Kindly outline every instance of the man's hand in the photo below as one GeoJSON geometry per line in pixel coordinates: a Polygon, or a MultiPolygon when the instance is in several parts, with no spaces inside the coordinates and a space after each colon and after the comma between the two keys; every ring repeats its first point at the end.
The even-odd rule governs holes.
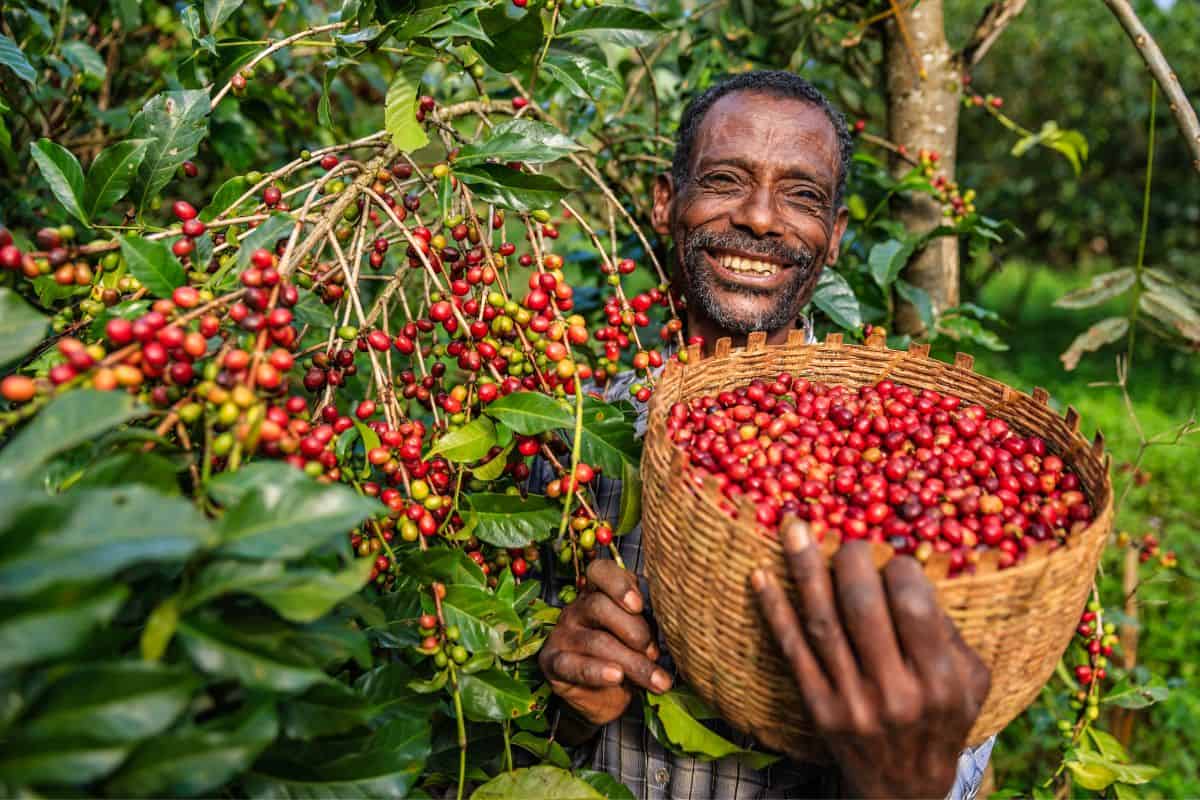
{"type": "Polygon", "coordinates": [[[597,559],[587,569],[587,589],[581,597],[565,609],[541,650],[539,664],[555,693],[593,725],[604,725],[621,716],[632,699],[636,685],[660,694],[671,687],[671,677],[654,663],[659,654],[643,615],[644,603],[635,577],[612,561],[597,559]]]}
{"type": "Polygon", "coordinates": [[[938,607],[932,586],[915,560],[907,557],[892,558],[881,575],[872,562],[870,546],[864,541],[845,542],[836,554],[830,571],[802,522],[793,522],[782,532],[785,555],[801,601],[795,609],[776,579],[761,569],[750,576],[765,615],[791,669],[816,729],[826,740],[853,792],[864,797],[944,797],[954,782],[958,757],[987,693],[990,680],[987,668],[961,639],[953,623],[938,607]]]}

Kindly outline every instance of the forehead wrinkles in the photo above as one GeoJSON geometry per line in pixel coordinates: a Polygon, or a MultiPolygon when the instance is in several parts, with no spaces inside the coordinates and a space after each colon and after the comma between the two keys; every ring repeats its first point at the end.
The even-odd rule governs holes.
{"type": "Polygon", "coordinates": [[[832,187],[836,180],[838,165],[838,143],[832,124],[819,108],[806,101],[757,92],[738,92],[722,98],[712,106],[702,120],[692,155],[694,166],[726,159],[736,159],[754,164],[757,172],[785,172],[793,166],[824,180],[832,187]]]}

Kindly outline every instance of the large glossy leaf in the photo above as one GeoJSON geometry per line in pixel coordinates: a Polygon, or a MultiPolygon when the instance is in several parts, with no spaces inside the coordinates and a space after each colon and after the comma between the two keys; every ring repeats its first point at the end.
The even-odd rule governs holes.
{"type": "Polygon", "coordinates": [[[121,251],[131,274],[136,278],[154,295],[161,298],[169,298],[174,290],[186,282],[186,276],[183,266],[163,241],[145,239],[134,235],[122,236],[120,242],[121,251]]]}
{"type": "Polygon", "coordinates": [[[568,190],[551,176],[519,171],[500,164],[480,164],[473,167],[455,169],[454,174],[461,180],[471,186],[475,198],[483,202],[495,203],[517,211],[529,211],[548,208],[567,194],[568,190]]]}
{"type": "Polygon", "coordinates": [[[429,62],[421,59],[410,59],[396,69],[388,89],[385,102],[385,127],[390,135],[393,146],[405,152],[413,152],[428,144],[428,137],[421,124],[416,118],[417,103],[421,78],[429,62]]]}
{"type": "Polygon", "coordinates": [[[462,147],[454,162],[456,169],[486,162],[490,158],[501,162],[546,163],[556,160],[572,152],[582,149],[575,141],[547,123],[526,119],[511,119],[496,125],[487,139],[477,145],[467,145],[462,147]]]}
{"type": "Polygon", "coordinates": [[[512,745],[526,750],[542,761],[561,768],[569,768],[571,764],[570,758],[560,743],[550,739],[539,737],[527,731],[521,731],[512,736],[512,745]]]}
{"type": "Polygon", "coordinates": [[[0,34],[0,64],[11,69],[16,76],[32,86],[36,84],[36,72],[24,54],[13,39],[4,34],[0,34]]]}
{"type": "Polygon", "coordinates": [[[0,671],[71,653],[83,644],[96,628],[112,619],[130,592],[125,586],[113,586],[98,591],[93,587],[71,587],[59,590],[52,590],[25,601],[0,603],[0,671]]]}
{"type": "Polygon", "coordinates": [[[478,14],[483,28],[490,38],[490,42],[476,41],[474,48],[488,65],[500,72],[508,73],[515,72],[531,65],[544,40],[543,24],[537,12],[527,12],[518,16],[509,16],[504,4],[498,4],[482,10],[478,14]]]}
{"type": "Polygon", "coordinates": [[[527,686],[499,669],[490,669],[473,674],[464,674],[459,676],[459,686],[464,711],[469,719],[476,721],[504,721],[529,714],[536,702],[527,686]]]}
{"type": "Polygon", "coordinates": [[[443,696],[417,693],[410,686],[418,677],[411,667],[401,661],[390,661],[365,673],[355,682],[355,690],[368,702],[371,716],[378,719],[391,719],[401,715],[428,719],[437,711],[453,714],[443,696]]]}
{"type": "Polygon", "coordinates": [[[893,285],[898,296],[915,307],[924,326],[928,329],[932,329],[935,323],[932,300],[927,291],[898,278],[893,285]]]}
{"type": "Polygon", "coordinates": [[[422,581],[438,580],[449,584],[462,584],[480,587],[486,586],[486,579],[480,567],[459,548],[431,548],[425,551],[415,550],[401,558],[403,565],[402,574],[411,575],[422,581]]]}
{"type": "Polygon", "coordinates": [[[629,532],[640,523],[642,507],[642,483],[639,470],[627,463],[623,465],[621,492],[618,520],[614,531],[618,536],[629,532]]]}
{"type": "Polygon", "coordinates": [[[308,659],[296,653],[286,640],[291,630],[283,626],[239,624],[235,627],[228,619],[222,621],[210,616],[186,618],[179,623],[178,632],[188,654],[197,667],[210,674],[240,681],[250,687],[289,693],[300,692],[328,680],[327,676],[308,659]]]}
{"type": "Polygon", "coordinates": [[[994,332],[985,328],[975,319],[958,315],[945,315],[938,320],[938,332],[958,341],[969,341],[993,351],[1004,351],[1009,349],[1008,345],[994,332]]]}
{"type": "Polygon", "coordinates": [[[104,59],[92,46],[81,40],[66,41],[62,46],[61,51],[65,60],[86,78],[92,79],[91,84],[98,85],[105,77],[107,70],[104,59]]]}
{"type": "Polygon", "coordinates": [[[135,484],[140,484],[162,494],[180,495],[178,474],[184,467],[168,458],[153,453],[121,451],[102,458],[89,465],[81,478],[75,483],[74,488],[120,487],[135,484]]]}
{"type": "Polygon", "coordinates": [[[1069,293],[1059,298],[1053,303],[1057,308],[1078,309],[1096,306],[1123,293],[1131,287],[1137,278],[1132,268],[1121,268],[1094,277],[1089,286],[1069,293]]]}
{"type": "Polygon", "coordinates": [[[21,735],[38,738],[65,737],[82,733],[102,741],[135,741],[156,735],[167,728],[186,707],[201,682],[198,676],[184,669],[129,660],[107,663],[82,664],[56,679],[42,692],[41,699],[21,725],[21,735]]]}
{"type": "Polygon", "coordinates": [[[0,749],[0,784],[16,785],[81,786],[104,777],[118,766],[133,747],[132,743],[107,743],[88,738],[84,731],[69,737],[57,737],[49,740],[29,739],[6,741],[4,748],[0,749]]]}
{"type": "Polygon", "coordinates": [[[605,90],[622,91],[621,81],[604,62],[577,53],[555,50],[553,48],[542,65],[543,69],[566,88],[573,95],[582,100],[595,99],[605,90]]]}
{"type": "Polygon", "coordinates": [[[630,47],[643,47],[654,43],[666,29],[659,21],[642,11],[629,7],[600,6],[575,12],[559,30],[557,35],[583,37],[600,42],[630,47]]]}
{"type": "Polygon", "coordinates": [[[0,599],[39,591],[57,582],[100,580],[137,563],[181,561],[206,544],[215,542],[215,537],[208,523],[191,502],[174,497],[165,496],[141,486],[132,485],[117,489],[97,489],[74,493],[60,501],[72,511],[64,524],[29,536],[25,547],[0,559],[0,599]]]}
{"type": "Polygon", "coordinates": [[[224,556],[255,559],[290,559],[302,556],[317,546],[343,534],[377,508],[371,501],[345,486],[320,484],[289,465],[278,463],[257,471],[257,476],[270,476],[225,512],[218,525],[223,542],[219,552],[224,556]]]}
{"type": "Polygon", "coordinates": [[[258,756],[277,736],[279,728],[273,701],[264,701],[247,705],[234,714],[221,716],[198,726],[189,725],[143,742],[106,784],[107,795],[120,797],[173,796],[192,796],[210,794],[250,766],[258,756]]]}
{"type": "Polygon", "coordinates": [[[637,440],[634,425],[619,415],[607,415],[602,418],[585,414],[581,439],[581,460],[593,466],[601,468],[605,475],[612,477],[623,475],[627,466],[632,467],[635,473],[640,465],[640,446],[637,440]]]}
{"type": "Polygon", "coordinates": [[[244,0],[205,0],[204,7],[206,20],[210,31],[215,31],[238,10],[244,0]]]}
{"type": "Polygon", "coordinates": [[[562,512],[561,504],[539,495],[523,497],[496,493],[477,493],[467,496],[471,512],[468,524],[473,526],[472,533],[481,540],[498,547],[519,547],[551,538],[557,531],[562,512]]]}
{"type": "Polygon", "coordinates": [[[145,410],[130,396],[124,393],[80,389],[65,393],[54,400],[45,408],[13,439],[0,452],[0,480],[28,477],[33,474],[49,459],[59,453],[91,440],[99,434],[134,417],[143,414],[145,410]]]}
{"type": "Polygon", "coordinates": [[[267,751],[242,781],[250,797],[281,798],[346,798],[405,797],[415,783],[431,751],[431,732],[428,720],[401,716],[366,736],[309,743],[284,742],[267,751]]]}
{"type": "Polygon", "coordinates": [[[356,559],[342,571],[333,572],[317,568],[288,569],[285,564],[275,561],[251,562],[220,560],[207,565],[195,578],[185,599],[186,607],[194,607],[222,595],[241,593],[256,597],[285,618],[297,622],[313,622],[328,613],[336,604],[366,585],[372,566],[372,559],[356,559]]]}
{"type": "Polygon", "coordinates": [[[150,140],[146,154],[139,168],[133,199],[140,213],[145,210],[151,199],[159,195],[181,164],[195,156],[200,142],[207,133],[210,102],[208,89],[164,92],[150,99],[133,119],[131,131],[133,138],[150,140]]]}
{"type": "Polygon", "coordinates": [[[470,800],[604,800],[605,796],[589,783],[573,775],[568,771],[554,766],[536,766],[502,773],[474,791],[470,800]]]}
{"type": "Polygon", "coordinates": [[[558,401],[539,392],[522,391],[513,393],[501,398],[486,406],[485,412],[499,421],[516,433],[527,436],[539,434],[550,430],[574,427],[573,414],[558,401]]]}
{"type": "Polygon", "coordinates": [[[338,681],[315,685],[302,695],[291,698],[280,708],[284,735],[293,739],[310,739],[318,737],[342,734],[367,723],[374,716],[375,708],[360,692],[338,681]]]}
{"type": "Polygon", "coordinates": [[[812,298],[812,303],[825,314],[835,324],[844,329],[855,330],[862,327],[862,317],[861,308],[858,300],[845,278],[831,268],[824,268],[820,276],[817,287],[812,298]]]}
{"type": "Polygon", "coordinates": [[[506,633],[520,631],[522,627],[520,619],[510,605],[505,605],[489,590],[467,585],[450,585],[441,604],[447,625],[456,625],[460,628],[462,644],[471,652],[487,651],[497,655],[507,650],[504,640],[506,633]]]}
{"type": "Polygon", "coordinates": [[[233,211],[232,205],[252,186],[244,176],[238,175],[225,181],[214,194],[206,207],[199,212],[199,217],[202,221],[209,222],[227,211],[233,211]]]}
{"type": "Polygon", "coordinates": [[[1171,690],[1159,680],[1146,684],[1135,684],[1127,679],[1123,679],[1115,685],[1103,697],[1102,702],[1124,708],[1133,709],[1144,708],[1164,700],[1169,696],[1171,690]]]}
{"type": "Polygon", "coordinates": [[[742,748],[704,726],[700,720],[716,717],[687,687],[680,687],[659,695],[649,693],[645,694],[646,713],[656,717],[669,744],[695,757],[705,760],[736,757],[753,768],[760,769],[778,760],[779,756],[742,748]]]}
{"type": "Polygon", "coordinates": [[[1070,371],[1074,369],[1084,354],[1094,351],[1123,337],[1128,330],[1129,322],[1126,317],[1110,317],[1094,324],[1076,337],[1068,348],[1059,356],[1065,370],[1070,371]]]}
{"type": "Polygon", "coordinates": [[[891,239],[875,245],[871,250],[868,257],[868,263],[871,275],[877,285],[882,289],[887,289],[896,280],[915,248],[915,242],[891,239]]]}
{"type": "Polygon", "coordinates": [[[146,139],[133,139],[116,143],[102,151],[89,168],[84,185],[82,204],[83,210],[88,219],[93,219],[103,212],[112,208],[129,190],[150,144],[146,139]]]}
{"type": "Polygon", "coordinates": [[[282,213],[273,213],[256,227],[240,238],[239,249],[236,263],[239,270],[249,266],[251,256],[256,249],[263,248],[274,251],[277,241],[290,235],[296,223],[294,219],[282,213]]]}
{"type": "Polygon", "coordinates": [[[57,199],[69,213],[85,224],[89,221],[82,207],[84,180],[82,169],[78,161],[72,153],[49,139],[44,138],[30,145],[31,154],[41,173],[57,199]]]}
{"type": "Polygon", "coordinates": [[[38,312],[14,291],[6,287],[0,287],[0,367],[24,355],[42,340],[48,325],[47,318],[38,312]]]}
{"type": "Polygon", "coordinates": [[[582,769],[575,771],[575,775],[589,784],[598,791],[608,800],[636,800],[635,794],[617,779],[607,772],[596,770],[582,769]]]}
{"type": "Polygon", "coordinates": [[[484,415],[471,421],[455,431],[450,432],[440,437],[426,458],[439,454],[443,456],[449,461],[458,463],[474,461],[485,456],[496,443],[496,432],[494,423],[484,415]]]}

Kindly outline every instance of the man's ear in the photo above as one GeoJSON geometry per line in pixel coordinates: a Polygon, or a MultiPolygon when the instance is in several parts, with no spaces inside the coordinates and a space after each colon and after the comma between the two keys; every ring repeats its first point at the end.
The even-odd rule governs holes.
{"type": "Polygon", "coordinates": [[[670,236],[670,227],[672,206],[675,196],[672,180],[669,174],[659,174],[656,179],[653,192],[653,204],[651,219],[653,230],[660,236],[670,236]]]}
{"type": "Polygon", "coordinates": [[[835,218],[829,246],[825,262],[829,266],[833,266],[836,262],[840,253],[840,244],[848,224],[849,215],[847,207],[843,206],[837,210],[835,218]]]}

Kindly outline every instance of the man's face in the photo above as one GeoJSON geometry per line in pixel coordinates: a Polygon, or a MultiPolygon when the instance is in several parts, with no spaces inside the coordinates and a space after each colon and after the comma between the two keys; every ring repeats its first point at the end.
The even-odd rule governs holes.
{"type": "Polygon", "coordinates": [[[738,91],[721,98],[706,112],[693,145],[688,185],[673,187],[668,176],[661,176],[655,188],[653,219],[656,232],[673,237],[690,313],[710,321],[723,331],[740,336],[756,330],[771,332],[791,327],[814,291],[823,265],[835,263],[848,214],[834,205],[840,160],[836,132],[823,111],[808,102],[751,91],[738,91]]]}

